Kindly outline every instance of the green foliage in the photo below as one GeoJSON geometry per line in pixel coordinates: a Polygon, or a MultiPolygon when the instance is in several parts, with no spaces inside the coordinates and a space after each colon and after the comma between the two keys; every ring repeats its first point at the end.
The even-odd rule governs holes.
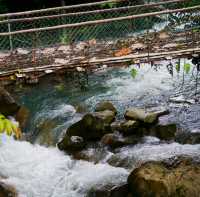
{"type": "Polygon", "coordinates": [[[137,70],[134,68],[131,69],[131,74],[132,78],[135,78],[137,74],[137,70]]]}
{"type": "Polygon", "coordinates": [[[107,2],[109,3],[104,3],[99,6],[102,8],[112,8],[116,7],[117,3],[115,2],[107,2]]]}
{"type": "Polygon", "coordinates": [[[55,86],[56,91],[62,92],[63,90],[64,92],[65,87],[63,86],[65,85],[61,83],[61,84],[55,86]]]}
{"type": "Polygon", "coordinates": [[[187,75],[190,71],[191,67],[192,66],[188,63],[185,63],[184,66],[184,70],[187,75]]]}
{"type": "Polygon", "coordinates": [[[9,136],[11,136],[13,134],[15,135],[18,140],[21,136],[21,132],[20,128],[19,128],[13,123],[8,119],[6,119],[4,115],[0,114],[0,133],[5,133],[9,136]]]}
{"type": "Polygon", "coordinates": [[[70,39],[68,35],[65,33],[63,33],[61,37],[60,35],[60,40],[62,44],[69,44],[70,43],[70,39]]]}

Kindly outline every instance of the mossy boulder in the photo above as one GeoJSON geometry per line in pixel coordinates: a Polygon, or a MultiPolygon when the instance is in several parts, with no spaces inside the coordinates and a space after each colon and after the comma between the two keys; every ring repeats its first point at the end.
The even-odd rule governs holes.
{"type": "Polygon", "coordinates": [[[86,140],[97,140],[101,138],[105,133],[110,131],[110,125],[115,118],[115,116],[114,112],[107,110],[106,111],[91,113],[86,114],[81,120],[75,123],[68,128],[67,133],[68,136],[78,136],[82,137],[86,140]]]}
{"type": "Polygon", "coordinates": [[[17,104],[17,103],[13,97],[11,96],[9,92],[2,87],[0,87],[0,113],[6,116],[12,116],[16,114],[20,108],[19,104],[17,104]]]}
{"type": "Polygon", "coordinates": [[[189,159],[186,159],[181,161],[177,161],[173,164],[168,164],[164,162],[149,162],[136,169],[132,172],[128,178],[129,189],[134,197],[152,197],[156,196],[163,197],[170,197],[174,196],[179,197],[198,197],[200,192],[200,165],[189,159]]]}
{"type": "Polygon", "coordinates": [[[98,112],[108,110],[114,112],[116,114],[117,114],[117,110],[113,104],[111,102],[107,101],[103,101],[99,103],[98,103],[95,108],[95,111],[98,112]]]}

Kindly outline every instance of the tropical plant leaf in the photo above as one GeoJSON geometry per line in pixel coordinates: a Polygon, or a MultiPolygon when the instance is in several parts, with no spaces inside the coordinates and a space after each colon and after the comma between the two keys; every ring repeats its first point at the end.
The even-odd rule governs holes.
{"type": "Polygon", "coordinates": [[[184,66],[184,70],[187,75],[190,71],[191,67],[192,66],[188,63],[185,63],[184,66]]]}
{"type": "Polygon", "coordinates": [[[6,133],[6,135],[10,136],[12,135],[16,135],[14,136],[18,139],[20,139],[22,135],[20,128],[18,127],[12,122],[8,119],[5,118],[5,115],[4,117],[1,113],[0,116],[0,133],[6,133]]]}
{"type": "Polygon", "coordinates": [[[135,78],[137,74],[137,70],[134,68],[131,69],[131,74],[132,78],[135,78]]]}

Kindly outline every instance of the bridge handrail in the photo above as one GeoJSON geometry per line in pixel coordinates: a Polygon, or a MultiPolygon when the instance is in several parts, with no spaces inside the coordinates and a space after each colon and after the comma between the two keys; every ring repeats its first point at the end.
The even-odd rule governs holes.
{"type": "Polygon", "coordinates": [[[7,36],[19,34],[28,33],[32,33],[37,32],[54,30],[59,29],[70,28],[86,26],[101,24],[103,24],[118,21],[129,20],[134,19],[147,17],[159,15],[174,13],[181,12],[189,12],[195,10],[200,10],[200,5],[196,6],[194,6],[186,8],[177,9],[160,11],[158,12],[145,13],[143,14],[133,15],[122,17],[113,18],[109,19],[99,20],[83,22],[77,23],[60,25],[49,27],[38,28],[22,30],[10,32],[2,33],[0,33],[0,36],[7,36]]]}

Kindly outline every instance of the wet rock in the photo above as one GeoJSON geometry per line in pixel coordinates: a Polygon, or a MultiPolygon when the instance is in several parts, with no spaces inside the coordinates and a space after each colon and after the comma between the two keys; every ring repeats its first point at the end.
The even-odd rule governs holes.
{"type": "Polygon", "coordinates": [[[65,136],[57,145],[60,150],[71,151],[69,152],[74,151],[79,151],[83,149],[86,145],[83,138],[78,136],[72,136],[70,137],[66,135],[65,136]]]}
{"type": "Polygon", "coordinates": [[[106,110],[106,111],[101,112],[89,113],[85,115],[82,119],[69,127],[67,131],[67,135],[70,136],[78,136],[82,137],[86,140],[96,140],[101,138],[105,133],[110,131],[110,125],[113,120],[114,120],[115,116],[115,114],[111,111],[106,110]]]}
{"type": "Polygon", "coordinates": [[[95,189],[91,189],[88,193],[86,197],[127,197],[128,193],[128,184],[124,184],[120,186],[105,186],[101,188],[95,189]]]}
{"type": "Polygon", "coordinates": [[[125,121],[114,121],[116,122],[112,122],[111,125],[111,131],[113,132],[122,130],[121,129],[121,124],[125,121]]]}
{"type": "Polygon", "coordinates": [[[12,96],[2,87],[0,87],[0,113],[1,113],[6,116],[10,116],[15,115],[18,111],[20,107],[16,102],[12,96]]]}
{"type": "Polygon", "coordinates": [[[169,113],[165,108],[152,108],[148,109],[144,110],[146,109],[132,108],[130,108],[126,110],[125,115],[124,115],[127,120],[135,120],[142,121],[142,122],[151,124],[156,122],[158,119],[158,117],[163,115],[169,113]]]}
{"type": "Polygon", "coordinates": [[[115,119],[115,113],[114,112],[109,110],[104,110],[106,111],[102,111],[93,113],[95,116],[101,119],[107,124],[111,124],[115,119]]]}
{"type": "Polygon", "coordinates": [[[158,115],[154,113],[148,113],[143,109],[133,108],[129,108],[125,113],[125,119],[130,120],[136,120],[141,121],[147,123],[153,123],[157,121],[158,115]]]}
{"type": "Polygon", "coordinates": [[[88,112],[88,110],[86,106],[81,104],[79,104],[75,106],[75,109],[77,113],[83,113],[88,112]]]}
{"type": "Polygon", "coordinates": [[[176,135],[177,129],[177,125],[174,123],[169,122],[167,116],[162,116],[164,117],[160,117],[158,123],[150,129],[150,131],[149,135],[155,136],[162,140],[174,140],[176,135]]]}
{"type": "Polygon", "coordinates": [[[18,196],[17,192],[15,188],[2,182],[0,182],[0,197],[17,197],[18,196]]]}
{"type": "Polygon", "coordinates": [[[88,162],[98,163],[105,159],[110,153],[108,152],[107,148],[103,147],[101,144],[97,144],[95,141],[95,145],[91,147],[91,146],[87,144],[86,148],[84,150],[75,152],[73,154],[74,159],[83,160],[90,161],[88,162]]]}
{"type": "Polygon", "coordinates": [[[121,125],[120,132],[124,134],[123,135],[137,134],[138,130],[137,132],[139,126],[139,122],[137,121],[131,120],[130,120],[123,122],[121,125]]]}
{"type": "Polygon", "coordinates": [[[20,107],[20,108],[17,113],[15,119],[16,117],[16,119],[19,123],[20,124],[20,128],[24,129],[28,120],[30,113],[30,111],[24,106],[20,107]]]}
{"type": "Polygon", "coordinates": [[[124,137],[117,133],[108,133],[110,134],[106,134],[102,137],[101,142],[101,143],[110,147],[114,149],[114,148],[118,148],[124,146],[136,144],[138,142],[138,138],[134,136],[126,137],[124,137]]]}
{"type": "Polygon", "coordinates": [[[200,144],[200,129],[195,129],[191,131],[182,131],[182,130],[178,132],[177,133],[175,141],[179,142],[177,143],[186,144],[200,144]]]}
{"type": "Polygon", "coordinates": [[[107,101],[103,101],[99,103],[98,103],[95,108],[96,113],[97,112],[102,111],[109,110],[115,113],[116,114],[117,114],[117,110],[111,102],[107,101]]]}
{"type": "Polygon", "coordinates": [[[37,135],[35,140],[38,144],[42,145],[51,146],[56,144],[55,139],[53,135],[54,133],[54,128],[55,128],[57,124],[52,120],[46,120],[40,123],[41,124],[36,125],[38,135],[37,135]]]}
{"type": "Polygon", "coordinates": [[[180,196],[189,197],[193,196],[194,197],[198,197],[200,190],[200,181],[199,177],[200,173],[200,165],[190,160],[186,160],[179,161],[169,165],[163,162],[149,162],[136,169],[132,172],[128,178],[129,189],[130,189],[133,196],[141,196],[146,197],[153,196],[168,197],[175,196],[179,197],[180,196]]]}
{"type": "Polygon", "coordinates": [[[126,143],[119,135],[112,133],[108,134],[106,134],[102,137],[101,142],[103,144],[108,146],[112,148],[116,148],[126,145],[126,143]]]}

